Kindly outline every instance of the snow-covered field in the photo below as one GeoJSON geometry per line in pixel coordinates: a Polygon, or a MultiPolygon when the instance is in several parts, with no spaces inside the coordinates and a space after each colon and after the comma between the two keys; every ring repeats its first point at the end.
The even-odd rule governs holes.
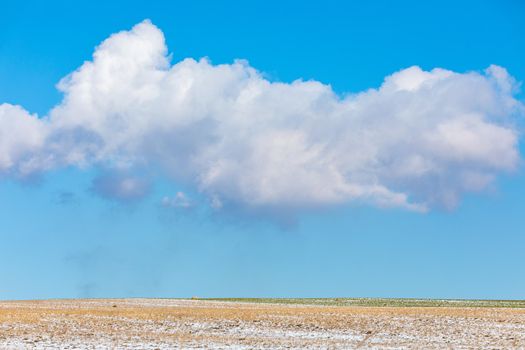
{"type": "Polygon", "coordinates": [[[481,348],[500,349],[525,349],[525,309],[514,308],[400,307],[315,306],[191,300],[155,299],[67,300],[0,302],[0,349],[213,349],[359,349],[477,349],[481,348]]]}

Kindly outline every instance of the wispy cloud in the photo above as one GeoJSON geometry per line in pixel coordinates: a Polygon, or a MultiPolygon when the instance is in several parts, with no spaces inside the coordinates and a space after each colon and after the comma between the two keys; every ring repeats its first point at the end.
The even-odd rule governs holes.
{"type": "Polygon", "coordinates": [[[76,198],[76,194],[70,191],[61,191],[57,193],[57,198],[56,200],[58,204],[65,205],[69,205],[75,202],[76,198]]]}
{"type": "Polygon", "coordinates": [[[172,197],[168,196],[164,196],[161,201],[161,205],[164,207],[169,208],[177,208],[188,209],[194,206],[193,202],[189,199],[185,193],[179,191],[172,197]]]}
{"type": "MultiPolygon", "coordinates": [[[[483,72],[458,73],[444,69],[423,70],[416,66],[401,70],[387,77],[379,88],[339,97],[329,86],[316,81],[270,82],[244,60],[215,66],[207,60],[186,59],[171,66],[162,31],[145,20],[130,30],[114,34],[96,48],[93,58],[61,81],[58,88],[64,93],[64,100],[41,119],[19,106],[0,104],[0,171],[18,177],[63,166],[99,166],[122,169],[156,169],[158,175],[194,188],[204,194],[217,210],[230,206],[266,211],[293,210],[354,202],[382,207],[398,207],[421,211],[437,206],[454,207],[465,192],[484,191],[500,173],[513,171],[519,163],[517,117],[523,114],[523,105],[514,97],[517,84],[504,68],[492,65],[483,72]]],[[[148,191],[148,181],[136,177],[104,176],[95,181],[94,190],[104,196],[124,200],[142,198],[148,191]]],[[[167,198],[166,205],[184,205],[184,198],[167,198]]]]}
{"type": "Polygon", "coordinates": [[[149,181],[136,175],[119,172],[107,172],[94,179],[91,190],[101,196],[109,199],[113,199],[124,202],[131,202],[139,200],[143,198],[150,193],[151,187],[149,181]]]}

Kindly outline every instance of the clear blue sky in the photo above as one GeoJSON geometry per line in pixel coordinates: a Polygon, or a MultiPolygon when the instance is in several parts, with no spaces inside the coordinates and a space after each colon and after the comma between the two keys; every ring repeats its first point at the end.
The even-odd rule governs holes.
{"type": "MultiPolygon", "coordinates": [[[[162,197],[180,192],[195,200],[206,201],[198,187],[159,175],[141,200],[115,200],[94,191],[94,181],[105,168],[99,165],[58,167],[26,180],[0,174],[0,299],[79,297],[303,297],[404,297],[525,299],[525,224],[525,176],[520,162],[512,173],[499,173],[493,183],[484,191],[463,194],[456,208],[435,207],[424,213],[352,202],[301,211],[284,223],[266,216],[239,214],[243,210],[216,212],[208,208],[192,207],[181,210],[162,203],[162,197]]],[[[0,101],[20,106],[43,117],[64,97],[54,86],[63,78],[91,58],[95,47],[109,36],[148,19],[163,32],[173,63],[187,57],[208,57],[214,64],[231,63],[237,58],[245,59],[272,81],[316,80],[330,85],[338,95],[378,88],[386,76],[415,64],[425,70],[439,67],[461,73],[470,71],[481,72],[492,64],[504,67],[518,81],[525,81],[525,5],[520,1],[357,1],[349,2],[257,1],[252,3],[228,1],[145,2],[141,1],[7,1],[0,12],[0,101]]],[[[515,97],[523,101],[523,92],[515,92],[515,97]]]]}

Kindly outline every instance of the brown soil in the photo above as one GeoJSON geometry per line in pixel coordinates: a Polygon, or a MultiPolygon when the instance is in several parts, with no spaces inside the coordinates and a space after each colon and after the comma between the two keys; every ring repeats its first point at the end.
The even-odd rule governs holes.
{"type": "Polygon", "coordinates": [[[346,307],[260,304],[191,300],[145,299],[129,299],[107,300],[67,300],[0,302],[0,349],[122,349],[222,348],[237,349],[265,348],[270,349],[340,349],[370,348],[383,349],[477,349],[481,348],[502,349],[525,349],[525,309],[428,307],[421,308],[403,307],[346,307]]]}

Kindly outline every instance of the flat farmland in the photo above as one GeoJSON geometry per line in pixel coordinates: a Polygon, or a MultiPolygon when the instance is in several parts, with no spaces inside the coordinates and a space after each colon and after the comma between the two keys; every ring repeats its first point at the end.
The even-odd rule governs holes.
{"type": "Polygon", "coordinates": [[[453,349],[525,349],[525,303],[520,301],[474,301],[391,299],[231,299],[209,300],[153,299],[93,299],[81,300],[5,301],[0,303],[0,349],[213,349],[453,349]]]}

